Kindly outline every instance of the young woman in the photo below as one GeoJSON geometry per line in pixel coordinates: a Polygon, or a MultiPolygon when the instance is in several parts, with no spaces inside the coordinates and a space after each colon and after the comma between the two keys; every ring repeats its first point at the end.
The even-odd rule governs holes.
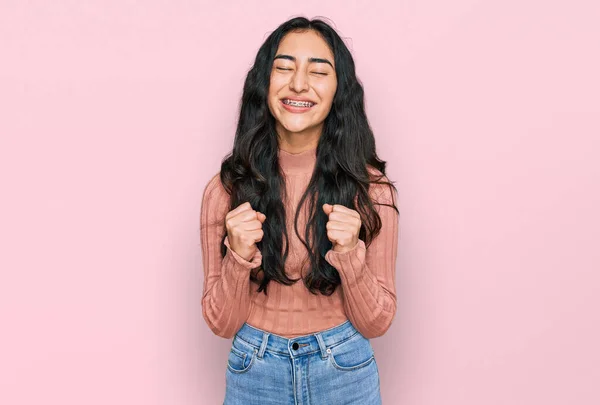
{"type": "Polygon", "coordinates": [[[363,89],[356,76],[353,57],[335,30],[322,20],[299,17],[285,22],[272,32],[260,49],[245,81],[233,150],[222,163],[220,172],[210,180],[204,191],[200,218],[204,273],[202,305],[204,318],[215,335],[233,339],[227,362],[225,404],[353,404],[368,405],[381,403],[379,373],[370,339],[385,334],[396,313],[395,274],[398,234],[398,210],[395,203],[395,188],[385,175],[385,162],[377,157],[374,137],[365,113],[363,89]]]}

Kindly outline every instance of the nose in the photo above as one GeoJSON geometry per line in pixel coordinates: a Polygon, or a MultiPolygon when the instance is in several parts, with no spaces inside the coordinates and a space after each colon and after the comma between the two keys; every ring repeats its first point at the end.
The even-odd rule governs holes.
{"type": "Polygon", "coordinates": [[[306,74],[301,69],[297,69],[291,78],[290,83],[290,89],[295,92],[299,93],[303,91],[308,91],[308,78],[306,74]]]}

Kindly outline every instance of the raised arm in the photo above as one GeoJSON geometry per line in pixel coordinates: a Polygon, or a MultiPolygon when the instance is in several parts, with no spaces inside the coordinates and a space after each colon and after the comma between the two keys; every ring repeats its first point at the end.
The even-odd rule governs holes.
{"type": "Polygon", "coordinates": [[[216,335],[226,338],[232,338],[247,319],[251,308],[250,279],[250,269],[260,266],[262,259],[261,253],[258,249],[250,261],[244,259],[230,248],[228,237],[224,238],[227,248],[225,256],[221,256],[221,240],[225,233],[225,218],[228,212],[230,203],[230,196],[223,187],[218,174],[210,180],[203,193],[200,217],[200,235],[204,276],[202,300],[202,310],[203,316],[209,327],[216,335]]]}
{"type": "MultiPolygon", "coordinates": [[[[354,248],[345,252],[328,251],[325,258],[340,274],[345,310],[348,317],[357,330],[368,339],[383,335],[389,328],[395,315],[396,307],[395,272],[398,243],[398,213],[391,207],[380,205],[374,205],[382,220],[382,229],[367,250],[365,243],[360,238],[354,248]]],[[[381,203],[391,204],[395,199],[393,193],[387,185],[375,185],[381,190],[375,200],[381,203]]]]}

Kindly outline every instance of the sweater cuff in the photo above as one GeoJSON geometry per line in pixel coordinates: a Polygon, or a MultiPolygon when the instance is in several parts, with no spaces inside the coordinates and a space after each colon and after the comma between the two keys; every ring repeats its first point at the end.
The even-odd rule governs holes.
{"type": "Polygon", "coordinates": [[[366,247],[363,240],[359,239],[357,244],[350,250],[345,252],[337,252],[331,249],[326,253],[325,260],[335,268],[337,269],[343,284],[350,286],[356,285],[362,278],[364,274],[364,266],[366,258],[366,247]]]}
{"type": "Polygon", "coordinates": [[[254,254],[254,255],[250,261],[246,260],[234,251],[231,247],[227,235],[224,241],[224,243],[227,249],[228,254],[232,256],[236,262],[240,264],[244,268],[249,270],[255,268],[259,267],[262,263],[262,254],[258,248],[254,254]]]}

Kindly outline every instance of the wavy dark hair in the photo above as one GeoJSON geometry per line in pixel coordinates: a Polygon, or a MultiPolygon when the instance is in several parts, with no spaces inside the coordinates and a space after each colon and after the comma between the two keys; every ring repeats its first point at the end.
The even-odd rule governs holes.
{"type": "MultiPolygon", "coordinates": [[[[364,104],[364,90],[355,73],[355,65],[351,53],[335,30],[323,20],[318,18],[310,20],[304,17],[295,17],[285,22],[270,34],[258,51],[254,62],[245,79],[233,149],[221,162],[220,181],[231,197],[230,211],[247,201],[254,209],[268,216],[263,224],[263,239],[256,244],[262,255],[262,266],[250,273],[250,279],[260,286],[257,291],[266,293],[269,281],[290,285],[300,280],[289,278],[284,269],[289,250],[283,199],[285,195],[285,181],[278,162],[278,143],[274,118],[270,112],[267,99],[273,62],[280,42],[288,32],[313,30],[325,40],[333,53],[338,84],[330,112],[326,118],[316,151],[317,157],[314,171],[306,190],[300,199],[298,208],[308,201],[309,217],[302,237],[297,225],[300,208],[295,211],[294,230],[308,251],[312,271],[302,280],[312,294],[331,295],[340,283],[340,277],[336,269],[325,260],[325,255],[332,245],[327,236],[326,223],[328,218],[321,208],[324,203],[340,204],[355,210],[360,214],[362,222],[359,237],[368,246],[381,229],[381,221],[368,192],[371,183],[386,184],[396,190],[395,186],[384,179],[386,162],[379,159],[376,153],[375,139],[367,119],[364,104]],[[367,166],[377,169],[380,173],[373,177],[367,166]],[[256,275],[262,271],[262,281],[256,275]]],[[[225,257],[226,249],[223,236],[220,253],[225,257]]],[[[386,205],[398,210],[394,203],[386,205]]]]}

